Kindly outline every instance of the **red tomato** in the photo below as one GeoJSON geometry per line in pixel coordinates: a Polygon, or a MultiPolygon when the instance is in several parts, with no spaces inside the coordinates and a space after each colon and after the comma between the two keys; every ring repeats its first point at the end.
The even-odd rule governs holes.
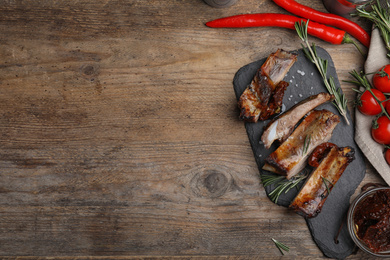
{"type": "Polygon", "coordinates": [[[377,143],[389,145],[390,143],[390,118],[389,120],[386,116],[382,116],[377,119],[377,125],[371,127],[371,133],[373,138],[377,143]]]}
{"type": "Polygon", "coordinates": [[[385,107],[387,112],[390,116],[390,101],[388,101],[387,100],[386,105],[385,107]]]}
{"type": "Polygon", "coordinates": [[[390,149],[386,149],[385,154],[385,158],[388,164],[390,165],[390,149]]]}
{"type": "Polygon", "coordinates": [[[378,72],[374,74],[373,79],[373,83],[374,87],[384,93],[390,93],[390,64],[383,66],[378,72]]]}
{"type": "MultiPolygon", "coordinates": [[[[379,104],[368,90],[367,90],[363,92],[363,93],[359,98],[358,106],[357,107],[360,112],[365,115],[377,115],[382,112],[381,108],[379,104]]],[[[378,100],[382,101],[386,99],[385,95],[381,92],[375,89],[372,89],[372,91],[377,98],[378,100]]]]}

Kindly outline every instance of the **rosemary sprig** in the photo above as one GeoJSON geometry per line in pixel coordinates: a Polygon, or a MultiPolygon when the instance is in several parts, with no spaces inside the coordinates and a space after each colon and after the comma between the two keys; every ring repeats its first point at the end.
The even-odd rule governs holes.
{"type": "Polygon", "coordinates": [[[321,175],[322,180],[327,190],[329,196],[330,192],[330,189],[327,183],[328,183],[332,185],[333,185],[331,182],[321,175]]]}
{"type": "Polygon", "coordinates": [[[347,100],[345,96],[341,91],[339,87],[338,90],[335,85],[334,78],[332,77],[327,77],[328,60],[320,58],[317,53],[315,44],[310,45],[308,38],[307,30],[309,21],[305,22],[305,21],[295,22],[295,28],[300,39],[305,43],[306,47],[302,44],[303,50],[306,56],[311,62],[315,64],[322,78],[327,89],[330,94],[334,95],[335,99],[333,103],[340,113],[344,118],[347,124],[350,125],[349,121],[347,117],[347,100]]]}
{"type": "Polygon", "coordinates": [[[388,52],[387,56],[390,57],[390,6],[389,2],[383,3],[383,5],[387,5],[387,7],[381,5],[380,0],[373,1],[365,5],[362,5],[356,8],[356,14],[360,17],[365,18],[374,23],[379,30],[388,52]],[[368,10],[367,6],[371,6],[370,10],[368,10]]]}
{"type": "Polygon", "coordinates": [[[262,175],[261,176],[261,181],[264,187],[277,183],[278,183],[286,179],[285,176],[277,175],[273,175],[275,174],[269,175],[264,174],[262,175]]]}
{"type": "Polygon", "coordinates": [[[289,179],[288,179],[284,176],[282,176],[274,174],[262,174],[261,177],[261,181],[264,187],[266,187],[273,184],[276,185],[275,189],[270,192],[269,194],[269,198],[276,204],[280,196],[284,193],[288,193],[292,188],[296,187],[299,183],[307,178],[308,174],[306,173],[301,173],[289,179]]]}
{"type": "Polygon", "coordinates": [[[305,137],[303,149],[303,154],[306,154],[310,145],[311,139],[311,135],[308,135],[305,137]]]}
{"type": "Polygon", "coordinates": [[[287,251],[285,252],[289,252],[289,250],[290,248],[284,244],[280,242],[273,238],[271,238],[272,240],[275,244],[275,245],[283,256],[284,254],[282,250],[287,251]]]}

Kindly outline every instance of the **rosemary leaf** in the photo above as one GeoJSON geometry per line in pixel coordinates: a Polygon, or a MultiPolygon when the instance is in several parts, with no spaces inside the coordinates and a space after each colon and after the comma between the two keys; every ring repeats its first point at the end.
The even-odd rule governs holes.
{"type": "Polygon", "coordinates": [[[356,15],[362,18],[365,18],[374,23],[379,30],[388,52],[387,56],[390,57],[390,5],[388,1],[382,5],[379,0],[375,0],[368,4],[360,6],[356,8],[356,15]],[[371,6],[370,10],[366,7],[371,6]]]}
{"type": "Polygon", "coordinates": [[[261,181],[264,187],[266,187],[275,183],[277,183],[285,179],[285,177],[284,176],[280,176],[270,175],[262,174],[261,177],[261,181]]]}
{"type": "Polygon", "coordinates": [[[269,195],[272,201],[276,203],[277,203],[278,200],[281,194],[285,191],[286,191],[290,183],[287,181],[283,181],[285,182],[281,182],[269,195]]]}
{"type": "Polygon", "coordinates": [[[305,171],[295,176],[288,180],[285,176],[275,175],[277,174],[262,174],[261,177],[261,181],[264,187],[266,187],[270,185],[275,185],[275,187],[268,195],[271,200],[276,204],[278,200],[281,195],[286,193],[296,186],[302,181],[306,179],[308,175],[305,171]]]}
{"type": "Polygon", "coordinates": [[[308,35],[307,32],[308,27],[308,23],[302,22],[301,23],[297,22],[296,24],[295,22],[295,28],[297,32],[298,35],[302,41],[306,41],[304,40],[307,39],[308,35]]]}
{"type": "Polygon", "coordinates": [[[282,255],[284,255],[283,250],[287,252],[289,252],[289,248],[290,249],[287,245],[285,245],[282,243],[273,238],[271,238],[275,245],[278,249],[282,255]]]}
{"type": "Polygon", "coordinates": [[[310,145],[311,139],[311,135],[308,135],[305,137],[303,149],[303,154],[306,154],[310,145]]]}
{"type": "Polygon", "coordinates": [[[300,39],[305,43],[306,47],[302,45],[303,47],[303,51],[306,57],[313,63],[314,63],[323,79],[325,86],[330,94],[334,95],[335,99],[333,103],[335,105],[339,112],[344,118],[348,126],[350,123],[347,117],[347,100],[345,96],[341,92],[341,91],[336,88],[333,77],[327,77],[328,61],[318,56],[315,44],[310,45],[307,35],[307,28],[309,21],[308,19],[307,24],[305,21],[297,22],[295,24],[295,28],[300,39]]]}
{"type": "Polygon", "coordinates": [[[332,185],[333,185],[331,182],[322,176],[321,177],[326,188],[329,196],[330,192],[330,190],[328,184],[327,186],[327,182],[332,185]]]}
{"type": "Polygon", "coordinates": [[[302,180],[306,179],[307,175],[308,176],[306,172],[304,175],[303,173],[301,180],[299,177],[296,181],[292,181],[294,182],[286,189],[285,193],[288,193],[290,190],[291,189],[297,186],[302,180]]]}

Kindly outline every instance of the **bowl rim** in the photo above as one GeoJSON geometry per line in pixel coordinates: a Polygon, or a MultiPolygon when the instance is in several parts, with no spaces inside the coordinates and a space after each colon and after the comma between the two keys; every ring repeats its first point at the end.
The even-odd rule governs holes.
{"type": "Polygon", "coordinates": [[[347,221],[348,231],[352,239],[357,246],[363,251],[372,255],[379,257],[390,257],[390,248],[388,251],[380,252],[374,252],[361,241],[360,240],[357,236],[355,232],[355,229],[353,220],[353,216],[357,205],[363,200],[374,193],[380,190],[390,190],[390,187],[377,187],[365,191],[360,194],[354,199],[349,208],[347,217],[347,221]]]}

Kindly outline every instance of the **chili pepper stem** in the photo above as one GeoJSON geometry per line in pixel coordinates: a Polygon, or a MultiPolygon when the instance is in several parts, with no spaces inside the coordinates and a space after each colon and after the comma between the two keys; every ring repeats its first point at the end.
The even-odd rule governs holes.
{"type": "MultiPolygon", "coordinates": [[[[299,3],[295,0],[273,0],[276,4],[283,8],[287,11],[300,17],[302,17],[318,23],[327,24],[325,25],[335,27],[347,32],[357,40],[361,42],[364,46],[368,48],[370,44],[370,36],[367,31],[360,26],[354,22],[346,18],[331,14],[322,12],[319,11],[299,3]]],[[[342,2],[341,0],[338,2],[342,2]]]]}
{"type": "Polygon", "coordinates": [[[343,43],[350,43],[354,45],[362,56],[365,58],[367,58],[367,56],[362,50],[358,44],[347,34],[345,34],[343,41],[343,43]]]}

